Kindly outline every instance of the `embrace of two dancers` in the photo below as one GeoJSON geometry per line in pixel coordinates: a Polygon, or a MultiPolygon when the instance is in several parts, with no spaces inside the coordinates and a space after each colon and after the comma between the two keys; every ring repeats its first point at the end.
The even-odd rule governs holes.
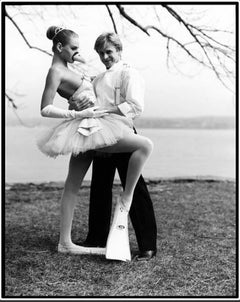
{"type": "Polygon", "coordinates": [[[133,123],[134,119],[142,113],[144,105],[144,84],[142,78],[136,70],[122,61],[122,44],[118,36],[114,33],[104,33],[97,38],[94,48],[105,66],[106,71],[96,76],[93,81],[84,71],[81,75],[68,68],[68,64],[78,60],[84,64],[84,60],[78,51],[79,47],[79,37],[74,31],[53,26],[47,30],[47,37],[53,41],[53,57],[52,64],[48,72],[41,103],[41,116],[62,119],[60,123],[42,132],[37,142],[40,150],[47,155],[53,157],[60,155],[71,154],[68,173],[61,200],[60,236],[57,250],[64,253],[81,254],[93,253],[106,255],[106,259],[131,260],[131,254],[128,239],[128,217],[129,213],[135,231],[139,248],[139,252],[135,258],[137,260],[148,260],[156,255],[156,225],[152,203],[145,183],[141,175],[142,170],[153,149],[153,145],[150,139],[136,133],[133,123]],[[90,195],[89,226],[89,232],[85,242],[76,244],[72,242],[71,233],[75,205],[78,201],[77,195],[82,183],[91,163],[93,163],[93,170],[90,195]],[[112,195],[112,186],[116,168],[122,181],[123,190],[117,201],[111,226],[110,226],[112,195]],[[67,110],[58,108],[53,104],[56,93],[66,99],[69,105],[67,110]]]}

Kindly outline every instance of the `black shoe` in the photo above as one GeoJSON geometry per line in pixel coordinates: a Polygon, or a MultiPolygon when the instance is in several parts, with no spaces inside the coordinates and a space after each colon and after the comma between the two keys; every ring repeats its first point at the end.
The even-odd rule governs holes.
{"type": "Polygon", "coordinates": [[[148,251],[143,251],[136,255],[134,259],[136,261],[148,261],[154,257],[156,256],[157,250],[146,250],[148,251]]]}

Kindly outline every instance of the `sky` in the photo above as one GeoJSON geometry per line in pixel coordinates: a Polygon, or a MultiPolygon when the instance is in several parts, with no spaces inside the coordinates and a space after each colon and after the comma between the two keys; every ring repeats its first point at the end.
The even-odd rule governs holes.
{"type": "MultiPolygon", "coordinates": [[[[166,63],[166,42],[156,34],[152,33],[151,38],[125,22],[123,26],[119,26],[120,34],[123,44],[123,59],[138,69],[145,81],[146,85],[144,117],[180,117],[211,116],[233,116],[235,112],[235,95],[223,86],[212,72],[188,60],[184,60],[180,57],[181,67],[187,75],[185,76],[172,68],[168,69],[166,63]]],[[[22,118],[33,117],[40,117],[39,112],[41,97],[44,87],[46,75],[51,64],[51,57],[36,50],[29,49],[11,22],[6,20],[6,39],[5,43],[6,59],[6,86],[9,91],[15,91],[18,95],[14,96],[19,109],[19,114],[22,118]]],[[[94,75],[105,70],[93,48],[96,37],[104,31],[112,31],[112,24],[103,5],[82,7],[81,12],[76,20],[71,17],[64,19],[65,7],[58,4],[58,14],[51,6],[42,5],[34,8],[36,14],[48,12],[47,19],[41,20],[36,17],[34,24],[30,22],[27,14],[14,15],[20,25],[33,45],[43,48],[51,52],[52,43],[45,36],[47,28],[52,25],[60,25],[72,29],[78,33],[80,38],[80,50],[84,57],[88,60],[90,65],[89,72],[94,75]]],[[[204,22],[209,22],[213,24],[221,24],[221,27],[231,28],[234,24],[234,9],[230,6],[216,5],[210,7],[205,5],[200,11],[204,18],[204,22]]],[[[173,25],[164,15],[160,21],[162,26],[168,31],[173,25]]],[[[61,97],[56,96],[55,105],[66,109],[66,103],[61,97]]],[[[7,119],[15,118],[10,106],[6,106],[6,115],[7,119]]],[[[137,3],[132,9],[141,15],[142,9],[137,3]]],[[[199,9],[193,5],[191,10],[199,9]]],[[[146,5],[146,15],[149,8],[146,5]]],[[[185,8],[178,5],[180,10],[185,8]]],[[[144,14],[141,18],[145,18],[144,14]]]]}

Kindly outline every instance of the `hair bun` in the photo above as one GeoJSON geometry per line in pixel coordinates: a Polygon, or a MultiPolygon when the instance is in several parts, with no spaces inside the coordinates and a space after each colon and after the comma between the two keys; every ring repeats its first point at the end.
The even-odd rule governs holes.
{"type": "Polygon", "coordinates": [[[55,35],[55,32],[58,27],[56,26],[50,26],[47,31],[46,34],[47,38],[51,40],[52,40],[55,35]]]}

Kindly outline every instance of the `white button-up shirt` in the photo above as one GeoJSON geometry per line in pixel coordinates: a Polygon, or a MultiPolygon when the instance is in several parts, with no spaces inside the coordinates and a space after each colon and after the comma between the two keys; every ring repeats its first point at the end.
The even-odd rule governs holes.
{"type": "Polygon", "coordinates": [[[129,66],[125,66],[125,64],[120,60],[111,67],[104,72],[100,74],[94,79],[93,84],[95,92],[97,99],[98,106],[105,107],[118,106],[119,110],[127,117],[133,119],[138,116],[143,112],[144,106],[144,82],[137,70],[129,66]]]}

